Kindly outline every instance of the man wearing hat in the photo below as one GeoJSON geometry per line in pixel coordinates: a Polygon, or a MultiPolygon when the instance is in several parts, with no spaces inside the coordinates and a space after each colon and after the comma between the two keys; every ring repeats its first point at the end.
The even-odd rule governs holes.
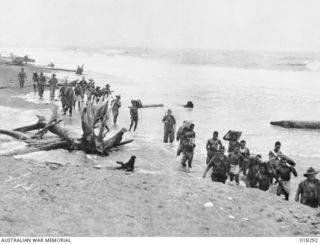
{"type": "Polygon", "coordinates": [[[113,104],[112,109],[114,124],[116,124],[118,115],[119,115],[119,108],[121,107],[121,103],[120,99],[121,99],[120,95],[118,95],[117,94],[116,99],[113,104]]]}
{"type": "Polygon", "coordinates": [[[110,96],[111,94],[110,84],[107,84],[105,88],[106,91],[105,92],[108,98],[109,94],[110,96]]]}
{"type": "Polygon", "coordinates": [[[225,183],[227,178],[227,172],[229,171],[230,167],[230,163],[228,158],[225,154],[225,150],[224,146],[220,146],[219,150],[218,148],[218,153],[213,156],[209,162],[205,171],[203,175],[203,178],[205,178],[207,173],[211,167],[212,169],[212,173],[211,175],[212,181],[217,182],[225,183]]]}
{"type": "Polygon", "coordinates": [[[55,97],[56,85],[57,87],[58,80],[56,78],[56,74],[54,73],[53,72],[52,77],[49,81],[50,91],[50,100],[53,101],[54,101],[55,97]]]}
{"type": "Polygon", "coordinates": [[[307,205],[311,207],[316,208],[319,206],[319,183],[320,183],[318,179],[316,179],[316,175],[319,171],[315,171],[311,166],[304,175],[307,179],[301,182],[298,186],[298,188],[296,194],[295,201],[299,202],[302,204],[307,205]]]}
{"type": "Polygon", "coordinates": [[[94,80],[90,78],[89,81],[89,82],[87,86],[87,100],[90,101],[91,101],[92,96],[95,89],[95,87],[94,80]]]}
{"type": "Polygon", "coordinates": [[[290,187],[291,173],[296,177],[297,177],[297,173],[293,165],[289,165],[286,158],[284,157],[282,158],[281,159],[280,164],[276,169],[276,178],[278,183],[277,194],[279,196],[283,194],[285,196],[285,200],[289,200],[290,191],[290,187]]]}
{"type": "Polygon", "coordinates": [[[175,118],[172,114],[172,110],[170,109],[168,109],[167,112],[163,118],[162,121],[164,124],[164,137],[163,141],[164,143],[168,143],[168,138],[170,138],[170,143],[173,143],[175,135],[175,130],[176,122],[175,118]]]}

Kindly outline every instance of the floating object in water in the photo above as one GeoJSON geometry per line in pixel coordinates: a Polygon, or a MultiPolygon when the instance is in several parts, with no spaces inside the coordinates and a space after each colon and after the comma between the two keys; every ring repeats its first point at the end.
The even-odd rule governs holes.
{"type": "Polygon", "coordinates": [[[26,55],[22,57],[17,56],[11,53],[11,63],[8,64],[19,65],[23,65],[29,63],[27,62],[31,63],[29,62],[34,63],[35,61],[35,60],[28,57],[28,55],[26,55]]]}
{"type": "Polygon", "coordinates": [[[288,120],[284,120],[282,121],[276,121],[270,122],[271,125],[278,126],[285,128],[305,129],[320,129],[320,121],[300,121],[288,120]]]}
{"type": "Polygon", "coordinates": [[[83,73],[84,69],[84,65],[82,63],[82,66],[78,66],[76,71],[76,75],[77,74],[81,75],[83,73]]]}
{"type": "Polygon", "coordinates": [[[49,66],[50,64],[48,65],[49,67],[50,70],[60,71],[71,72],[75,72],[75,73],[80,75],[83,74],[84,68],[83,70],[83,65],[82,67],[78,66],[76,70],[69,69],[59,68],[51,67],[49,66]]]}
{"type": "Polygon", "coordinates": [[[136,100],[131,100],[131,103],[133,107],[142,108],[157,107],[162,107],[165,105],[161,104],[155,104],[147,105],[143,105],[140,99],[136,100]]]}
{"type": "Polygon", "coordinates": [[[194,105],[192,101],[188,101],[186,105],[183,106],[186,108],[194,108],[194,105]]]}

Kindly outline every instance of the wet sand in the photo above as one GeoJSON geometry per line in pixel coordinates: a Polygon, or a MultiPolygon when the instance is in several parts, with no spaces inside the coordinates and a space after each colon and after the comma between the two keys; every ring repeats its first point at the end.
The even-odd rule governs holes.
{"type": "MultiPolygon", "coordinates": [[[[48,159],[38,163],[26,157],[0,157],[1,164],[0,177],[1,184],[0,215],[0,236],[311,236],[318,235],[317,223],[320,219],[317,215],[318,211],[291,201],[286,202],[270,193],[266,193],[256,189],[247,189],[243,187],[226,184],[212,183],[209,173],[206,179],[201,178],[205,163],[195,161],[195,170],[190,173],[181,171],[177,162],[166,160],[175,156],[172,152],[152,150],[143,144],[139,149],[129,144],[124,149],[111,153],[110,157],[103,159],[104,165],[100,170],[94,167],[102,161],[97,161],[94,156],[81,155],[86,161],[69,163],[67,157],[61,168],[45,163],[53,161],[48,151],[48,159]],[[137,159],[137,168],[133,174],[114,169],[117,160],[129,158],[125,150],[131,147],[130,154],[144,155],[137,159]],[[154,162],[154,168],[147,168],[145,162],[154,162]]],[[[10,88],[0,90],[0,105],[28,109],[49,109],[48,104],[36,104],[27,102],[14,96],[32,91],[31,74],[33,68],[26,68],[29,81],[23,90],[18,88],[16,76],[21,67],[0,65],[0,86],[6,86],[10,88]]],[[[302,173],[311,165],[315,164],[317,159],[307,158],[294,158],[300,163],[296,166],[300,176],[293,181],[292,193],[294,193],[298,182],[303,179],[302,173]]]]}

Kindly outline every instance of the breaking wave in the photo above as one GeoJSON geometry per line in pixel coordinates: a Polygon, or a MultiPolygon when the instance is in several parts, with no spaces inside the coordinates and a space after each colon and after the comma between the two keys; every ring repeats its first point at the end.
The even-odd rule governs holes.
{"type": "Polygon", "coordinates": [[[315,60],[317,61],[306,62],[306,66],[309,71],[320,71],[320,61],[315,60]]]}

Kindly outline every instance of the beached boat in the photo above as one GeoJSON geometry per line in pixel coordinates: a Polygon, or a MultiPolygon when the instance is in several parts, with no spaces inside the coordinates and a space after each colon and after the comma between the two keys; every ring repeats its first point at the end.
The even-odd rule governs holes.
{"type": "Polygon", "coordinates": [[[305,129],[320,129],[320,121],[300,121],[288,120],[284,120],[282,121],[276,121],[270,122],[271,125],[278,126],[285,128],[305,129]]]}

